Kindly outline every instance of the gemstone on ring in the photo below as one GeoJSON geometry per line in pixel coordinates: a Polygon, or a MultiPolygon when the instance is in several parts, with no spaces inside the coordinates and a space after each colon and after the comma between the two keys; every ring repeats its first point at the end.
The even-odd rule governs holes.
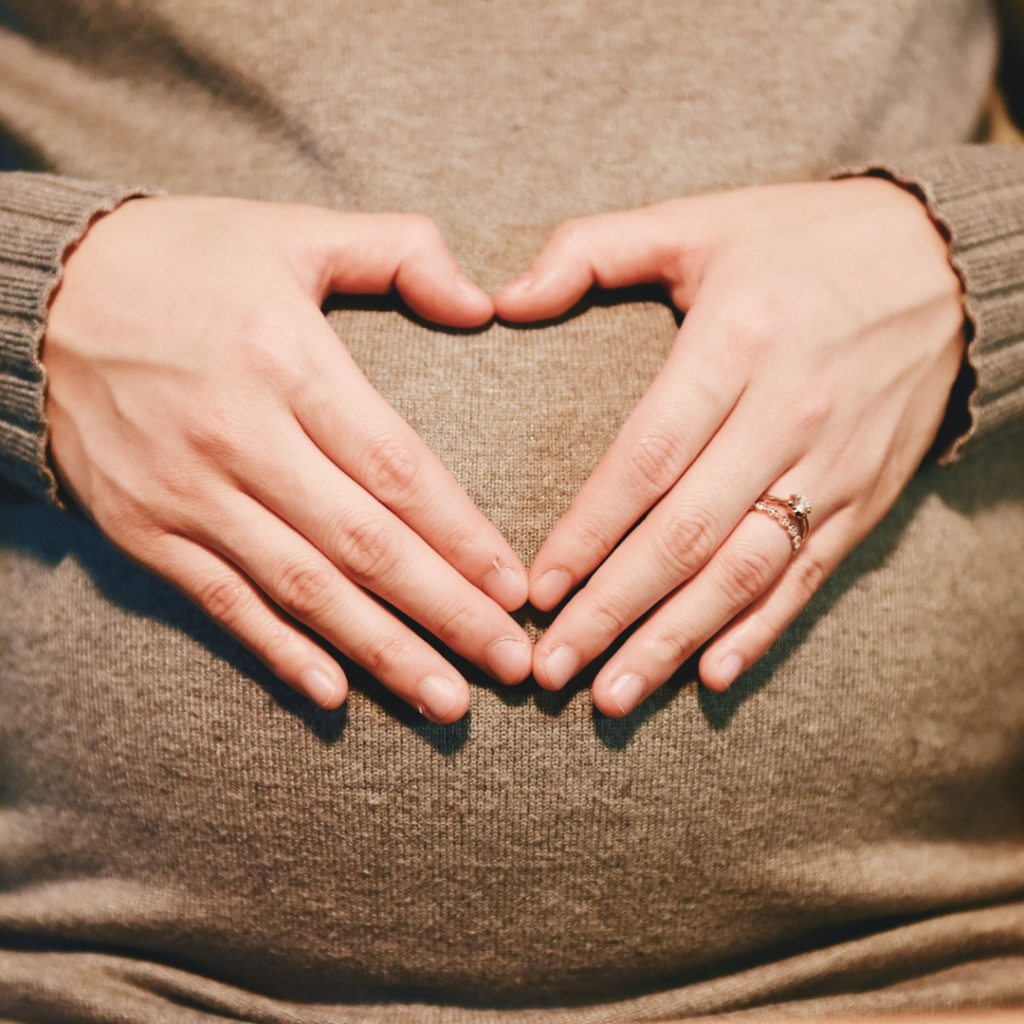
{"type": "Polygon", "coordinates": [[[799,518],[804,518],[810,514],[812,510],[812,506],[811,502],[806,496],[794,494],[790,496],[787,504],[793,515],[799,518]]]}
{"type": "Polygon", "coordinates": [[[805,495],[791,494],[788,500],[765,493],[753,506],[751,510],[765,514],[776,521],[787,533],[794,553],[798,550],[809,535],[811,527],[808,517],[812,510],[811,501],[805,495]]]}

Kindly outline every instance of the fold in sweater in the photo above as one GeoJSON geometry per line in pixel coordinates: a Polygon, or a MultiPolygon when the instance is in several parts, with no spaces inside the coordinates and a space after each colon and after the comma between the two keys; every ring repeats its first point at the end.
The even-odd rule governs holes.
{"type": "MultiPolygon", "coordinates": [[[[983,0],[649,0],[354,0],[158,0],[7,0],[0,7],[0,126],[30,172],[0,175],[0,449],[0,631],[0,1019],[145,1024],[233,1019],[301,1024],[377,1022],[625,1024],[712,1013],[781,1014],[1024,1004],[1024,578],[1024,499],[1015,429],[1022,413],[1024,150],[979,144],[1002,37],[1014,45],[1014,4],[1002,22],[983,0]],[[492,290],[525,266],[560,220],[710,190],[826,177],[847,168],[886,175],[917,192],[949,239],[973,335],[947,428],[957,464],[922,468],[888,516],[847,559],[772,652],[722,696],[698,688],[691,664],[632,716],[613,722],[593,713],[583,676],[560,694],[495,688],[471,666],[472,715],[451,729],[425,723],[351,664],[347,707],[324,713],[298,698],[170,588],[125,560],[84,518],[49,507],[39,343],[64,253],[97,214],[148,190],[308,202],[345,210],[415,210],[435,218],[467,273],[492,290]]],[[[663,305],[618,298],[522,331],[497,322],[479,333],[432,330],[379,300],[329,304],[327,318],[372,383],[429,444],[528,562],[662,364],[678,328],[663,305]]]]}

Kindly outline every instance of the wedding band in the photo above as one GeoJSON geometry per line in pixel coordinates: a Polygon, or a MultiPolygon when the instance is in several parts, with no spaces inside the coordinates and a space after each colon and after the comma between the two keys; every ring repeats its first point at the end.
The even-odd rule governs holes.
{"type": "Polygon", "coordinates": [[[776,520],[789,536],[794,554],[810,534],[809,516],[812,510],[811,501],[804,495],[792,494],[787,500],[769,494],[765,494],[752,506],[751,511],[761,512],[776,520]]]}

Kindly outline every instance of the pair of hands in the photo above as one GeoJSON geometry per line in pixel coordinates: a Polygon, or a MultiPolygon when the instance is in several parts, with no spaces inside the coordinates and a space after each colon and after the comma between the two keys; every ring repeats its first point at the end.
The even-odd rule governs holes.
{"type": "Polygon", "coordinates": [[[704,684],[721,690],[761,657],[841,560],[888,511],[934,440],[964,351],[961,291],[943,239],[916,198],[884,180],[864,179],[764,187],[665,202],[645,209],[566,222],[526,273],[491,299],[461,273],[433,222],[420,216],[345,214],[310,207],[186,197],[134,200],[96,222],[71,254],[50,311],[44,346],[52,459],[63,484],[117,547],[183,592],[286,682],[324,707],[337,707],[348,693],[343,670],[295,622],[303,623],[435,722],[457,721],[470,706],[470,687],[455,668],[380,602],[398,609],[499,681],[515,685],[533,672],[541,686],[558,689],[638,619],[649,615],[594,679],[594,702],[606,715],[626,715],[713,636],[699,663],[704,684]],[[594,286],[660,282],[686,317],[666,364],[528,570],[420,438],[369,384],[319,310],[328,293],[398,293],[423,318],[456,328],[483,325],[495,315],[520,323],[559,315],[594,286]],[[814,501],[814,533],[795,557],[779,524],[747,510],[763,492],[808,494],[814,501]],[[589,576],[535,648],[508,613],[527,601],[549,610],[589,576]]]}

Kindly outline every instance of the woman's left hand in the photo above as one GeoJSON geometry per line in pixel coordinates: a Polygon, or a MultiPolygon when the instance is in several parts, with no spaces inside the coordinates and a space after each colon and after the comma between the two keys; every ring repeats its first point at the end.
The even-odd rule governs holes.
{"type": "Polygon", "coordinates": [[[630,712],[712,636],[698,667],[705,686],[722,691],[765,653],[829,575],[891,508],[936,438],[964,352],[961,285],[949,262],[946,242],[917,198],[898,186],[876,177],[762,187],[675,200],[640,210],[570,221],[558,229],[529,271],[494,297],[498,315],[513,322],[548,318],[566,311],[594,285],[611,288],[659,281],[686,317],[663,368],[538,554],[530,570],[530,598],[539,609],[551,609],[592,572],[591,578],[563,609],[534,651],[534,675],[543,686],[557,690],[646,612],[651,614],[597,674],[592,693],[598,709],[615,717],[630,712]],[[750,509],[763,494],[810,497],[812,533],[796,553],[780,523],[750,509]]]}

